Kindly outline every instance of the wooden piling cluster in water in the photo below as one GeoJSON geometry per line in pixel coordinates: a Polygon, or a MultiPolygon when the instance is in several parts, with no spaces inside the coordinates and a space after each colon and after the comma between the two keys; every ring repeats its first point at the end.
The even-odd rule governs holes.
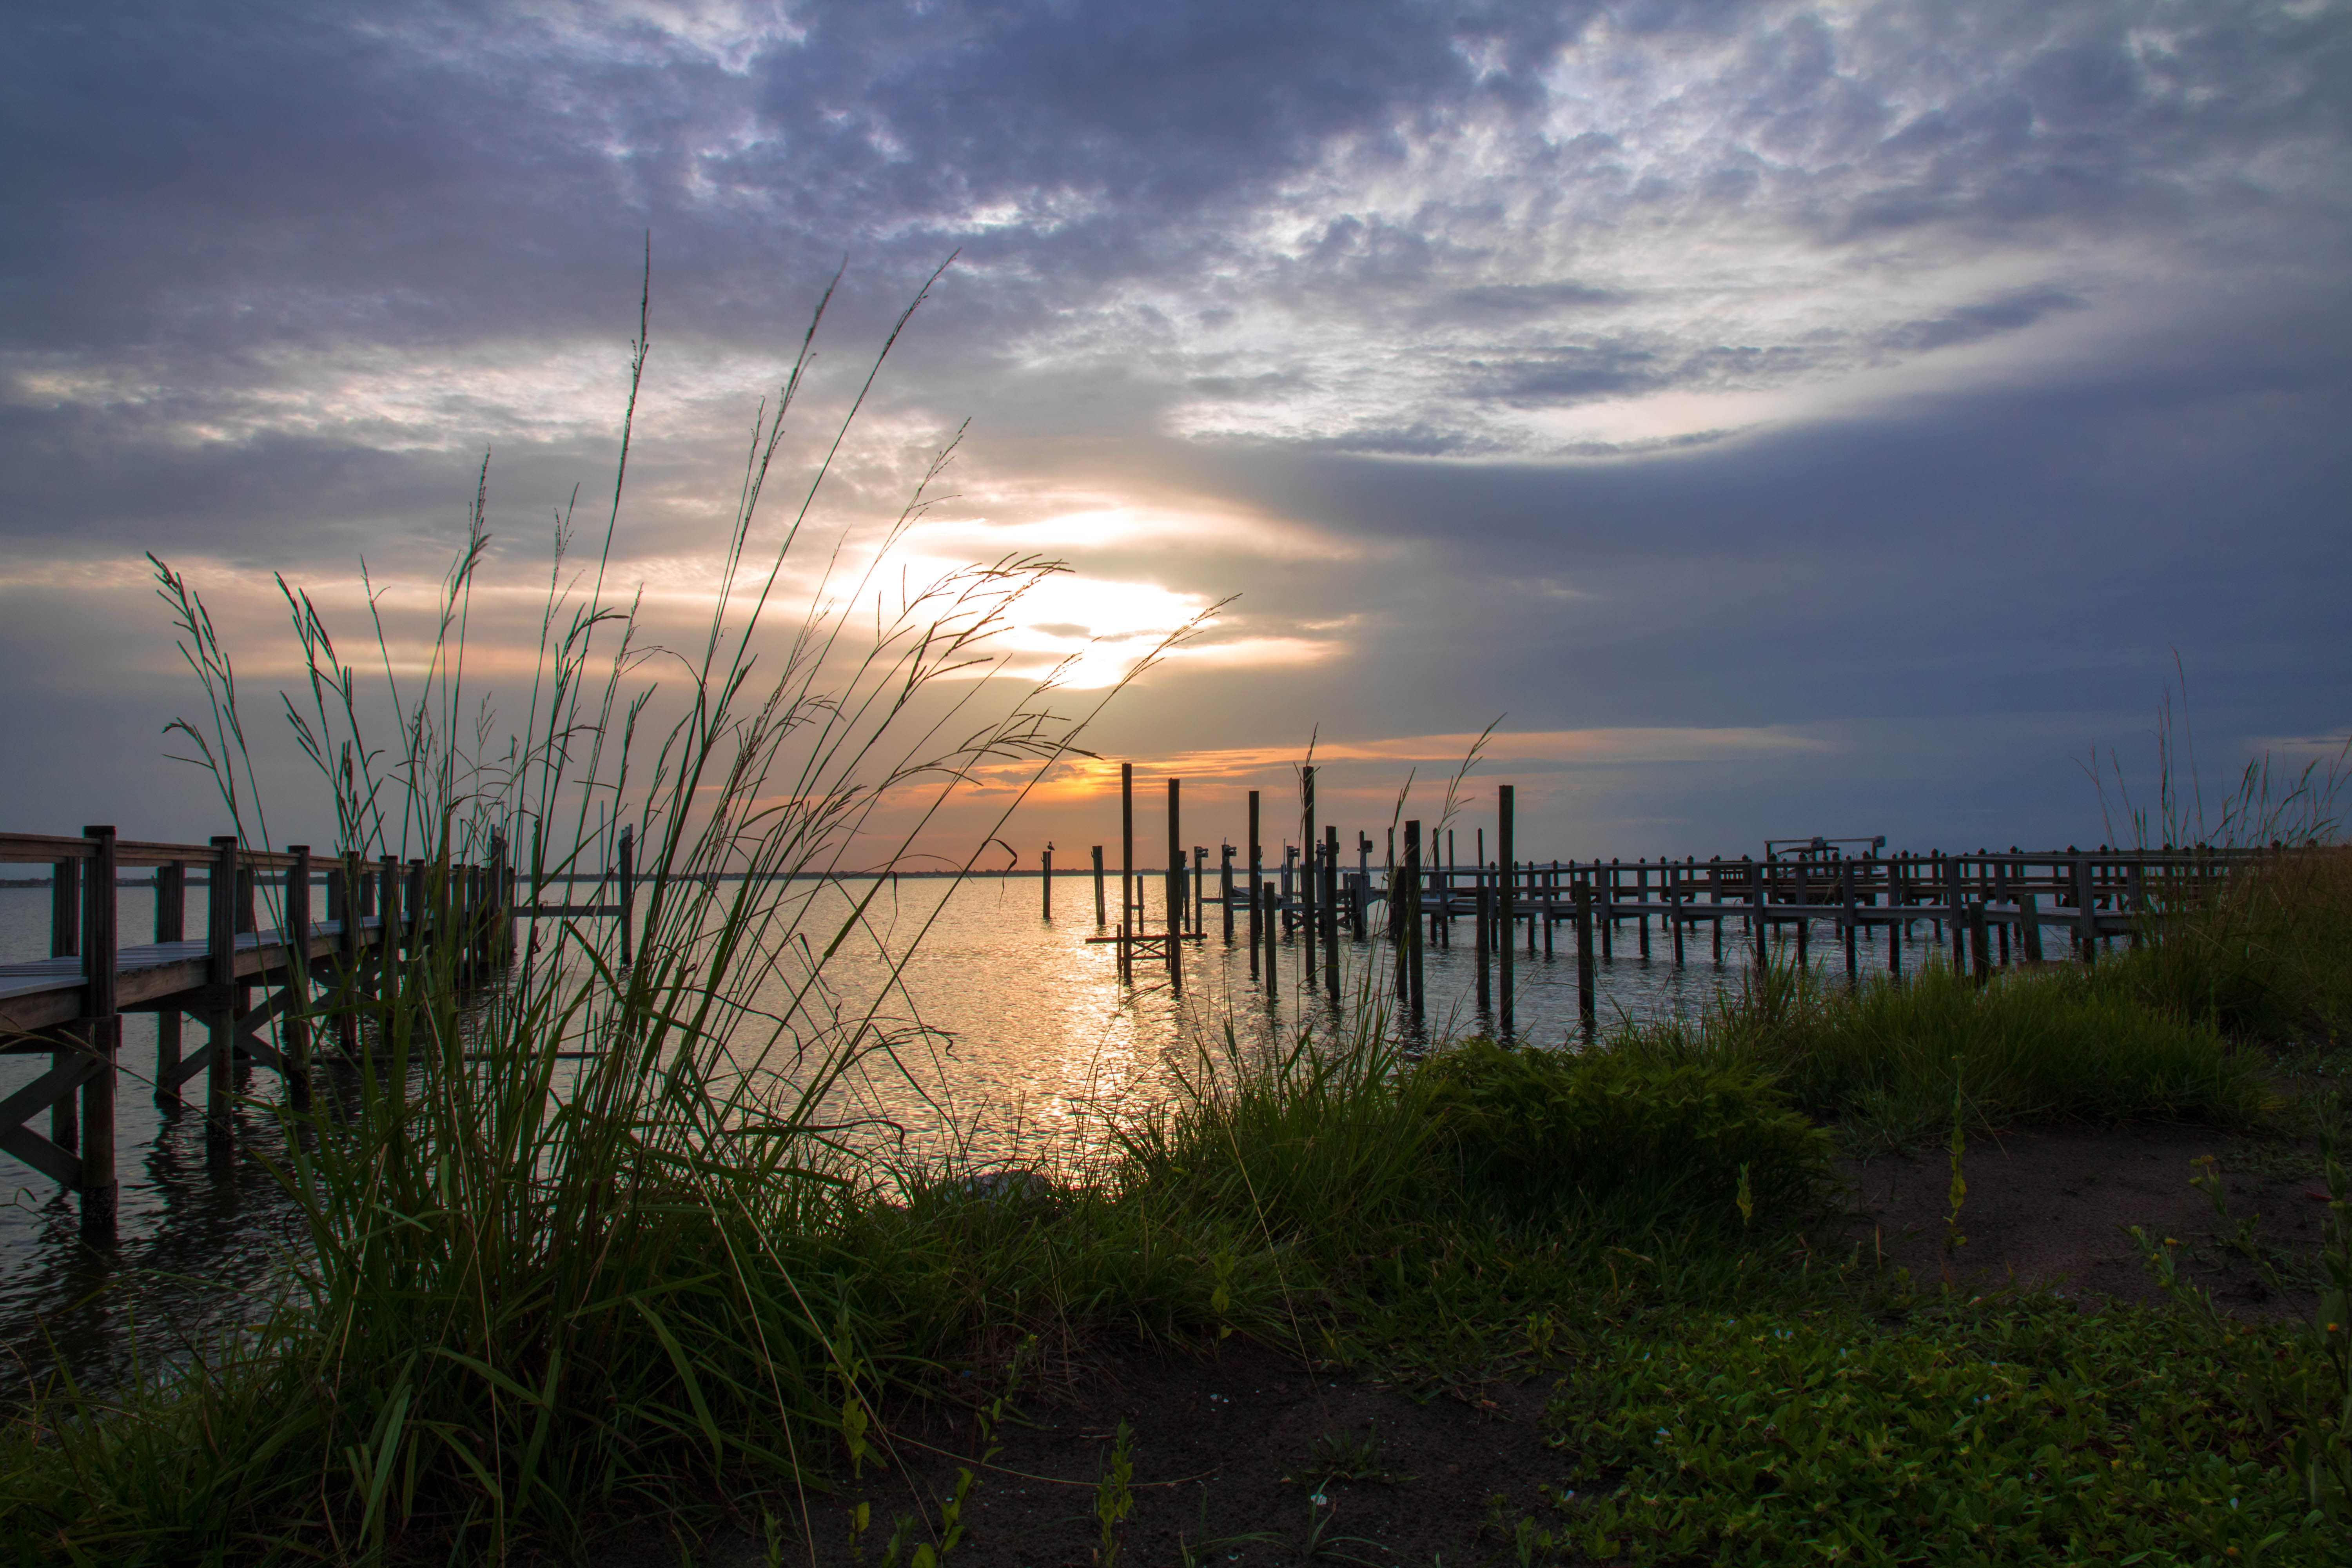
{"type": "Polygon", "coordinates": [[[630,941],[633,843],[623,831],[616,903],[517,908],[515,870],[497,833],[481,862],[315,855],[307,845],[262,852],[228,835],[202,845],[122,840],[112,826],[88,826],[80,837],[0,833],[0,863],[45,864],[52,874],[48,959],[0,964],[0,1053],[48,1055],[48,1070],[0,1102],[0,1150],[80,1194],[84,1230],[100,1237],[112,1230],[117,1202],[116,1114],[124,1013],[151,1012],[158,1018],[152,1094],[164,1105],[184,1104],[189,1079],[204,1077],[203,1107],[213,1132],[226,1131],[239,1065],[257,1065],[278,1073],[299,1101],[319,1059],[353,1059],[366,1047],[361,1016],[427,962],[448,963],[456,984],[476,984],[512,958],[516,919],[527,914],[617,917],[625,954],[630,941]],[[122,870],[154,868],[153,940],[124,944],[117,918],[122,870]],[[186,892],[198,884],[207,889],[202,934],[185,931],[186,892]],[[260,924],[259,889],[280,889],[277,925],[260,924]],[[205,1043],[184,1054],[183,1020],[202,1026],[205,1043]],[[31,1124],[47,1111],[46,1133],[31,1124]]]}
{"type": "MultiPolygon", "coordinates": [[[[1285,845],[1278,868],[1266,865],[1261,792],[1248,791],[1244,846],[1221,845],[1215,892],[1203,891],[1201,850],[1195,851],[1193,896],[1185,899],[1175,781],[1170,780],[1167,933],[1145,929],[1141,904],[1129,902],[1119,933],[1091,940],[1119,944],[1121,977],[1133,980],[1137,959],[1161,961],[1181,989],[1182,964],[1174,942],[1199,938],[1204,906],[1219,906],[1223,941],[1245,942],[1250,980],[1276,997],[1283,941],[1294,941],[1302,986],[1338,994],[1341,931],[1359,943],[1383,935],[1393,947],[1391,980],[1399,1010],[1417,1020],[1425,1013],[1425,949],[1451,946],[1456,922],[1472,921],[1477,1008],[1502,1038],[1515,1037],[1516,954],[1551,956],[1564,925],[1577,958],[1580,1016],[1588,1030],[1597,1027],[1597,972],[1628,933],[1641,960],[1652,959],[1654,930],[1680,966],[1703,925],[1713,961],[1723,959],[1727,924],[1761,962],[1778,937],[1790,942],[1796,961],[1810,963],[1816,927],[1842,946],[1847,975],[1858,979],[1864,943],[1885,934],[1888,968],[1900,973],[1904,938],[1924,924],[1949,949],[1951,965],[1986,978],[1995,967],[2044,961],[2053,951],[2089,963],[2103,942],[2140,940],[2148,917],[2264,852],[2205,848],[1879,853],[1881,840],[1857,855],[1821,839],[1753,857],[1531,861],[1517,858],[1514,786],[1500,786],[1496,802],[1496,858],[1485,858],[1485,828],[1475,829],[1476,859],[1454,860],[1455,833],[1424,834],[1423,822],[1409,819],[1381,878],[1370,867],[1370,838],[1358,834],[1359,868],[1341,867],[1337,826],[1318,823],[1314,767],[1301,768],[1300,843],[1285,845]]],[[[1132,868],[1132,766],[1122,765],[1122,808],[1132,868]]]]}

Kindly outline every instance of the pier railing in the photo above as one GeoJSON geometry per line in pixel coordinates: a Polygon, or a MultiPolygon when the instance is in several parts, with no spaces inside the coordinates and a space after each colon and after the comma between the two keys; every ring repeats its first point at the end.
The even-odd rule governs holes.
{"type": "Polygon", "coordinates": [[[201,845],[121,839],[112,826],[89,826],[80,837],[0,833],[0,862],[48,867],[52,913],[47,958],[0,964],[0,1054],[48,1054],[48,1070],[0,1101],[0,1150],[81,1194],[84,1229],[100,1235],[111,1227],[116,1198],[116,1106],[124,1013],[152,1012],[158,1019],[153,1094],[176,1103],[189,1079],[205,1075],[205,1107],[214,1128],[226,1126],[239,1061],[279,1072],[298,1092],[316,1052],[350,1057],[361,1048],[361,1013],[435,942],[448,942],[463,977],[506,962],[513,949],[515,873],[497,836],[481,863],[313,854],[306,846],[262,852],[225,836],[201,845]],[[124,944],[118,917],[123,870],[152,868],[155,894],[152,941],[124,944]],[[200,931],[186,930],[187,892],[193,885],[207,889],[200,931]],[[205,1043],[184,1056],[183,1019],[203,1026],[205,1043]],[[275,925],[260,924],[262,886],[278,889],[275,925]],[[47,1133],[30,1124],[47,1111],[47,1133]]]}

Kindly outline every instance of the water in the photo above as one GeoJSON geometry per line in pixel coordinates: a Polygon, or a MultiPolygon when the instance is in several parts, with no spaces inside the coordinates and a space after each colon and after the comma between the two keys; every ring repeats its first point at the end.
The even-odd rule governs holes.
{"type": "MultiPolygon", "coordinates": [[[[977,1160],[1015,1160],[1098,1146],[1105,1119],[1132,1116],[1168,1098],[1206,1043],[1221,1050],[1228,1028],[1245,1053],[1308,1028],[1336,1034],[1340,1012],[1300,983],[1301,945],[1285,943],[1276,1001],[1250,979],[1246,940],[1224,944],[1219,910],[1208,911],[1206,942],[1186,944],[1185,991],[1175,995],[1160,965],[1144,967],[1132,989],[1118,983],[1113,948],[1096,944],[1088,873],[1055,878],[1057,921],[1044,921],[1035,879],[902,879],[868,907],[875,942],[845,948],[826,971],[838,1000],[859,1005],[887,985],[884,957],[922,934],[918,954],[882,1012],[923,1032],[903,1055],[920,1094],[890,1074],[857,1085],[857,1107],[900,1130],[883,1134],[912,1155],[956,1149],[977,1160]]],[[[63,1363],[100,1384],[121,1375],[135,1326],[149,1354],[173,1336],[247,1315],[300,1233],[291,1208],[257,1157],[276,1152],[276,1075],[243,1068],[235,1150],[206,1140],[201,1116],[150,1094],[156,1027],[152,1014],[126,1016],[119,1111],[121,1191],[118,1240],[98,1250],[79,1239],[77,1202],[31,1169],[0,1154],[0,1337],[16,1366],[63,1363]]],[[[1654,931],[1650,960],[1633,957],[1637,935],[1628,921],[1598,979],[1602,1022],[1697,1016],[1748,961],[1743,926],[1729,925],[1719,965],[1704,928],[1686,938],[1686,964],[1675,966],[1670,938],[1654,931]]],[[[1524,1038],[1564,1045],[1578,1034],[1574,936],[1561,926],[1551,956],[1517,947],[1516,1019],[1524,1038]]],[[[1479,1030],[1471,921],[1454,922],[1454,945],[1424,949],[1429,1034],[1435,1038],[1479,1030]]],[[[48,889],[0,888],[0,962],[46,955],[48,889]]],[[[1390,991],[1387,945],[1341,941],[1342,997],[1390,991]]],[[[121,888],[119,927],[132,942],[152,931],[153,889],[121,888]]],[[[46,1068],[46,1056],[0,1056],[0,1097],[14,1092],[46,1068]]],[[[1934,947],[1924,926],[1906,944],[1905,968],[1915,968],[1934,947]]],[[[205,889],[190,890],[186,930],[202,931],[205,889]]],[[[815,891],[818,916],[846,907],[838,889],[815,891]]],[[[1886,938],[1865,942],[1865,964],[1883,970],[1886,938]]],[[[1842,963],[1834,942],[1822,942],[1815,959],[1842,963]]],[[[184,1050],[202,1044],[202,1027],[188,1022],[184,1050]]]]}

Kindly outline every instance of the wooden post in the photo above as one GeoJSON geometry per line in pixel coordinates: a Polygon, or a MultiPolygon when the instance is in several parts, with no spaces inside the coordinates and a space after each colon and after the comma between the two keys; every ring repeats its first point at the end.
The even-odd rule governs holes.
{"type": "Polygon", "coordinates": [[[2017,892],[2018,917],[2020,927],[2020,948],[2026,962],[2036,963],[2042,962],[2043,956],[2037,893],[2029,886],[2021,886],[2017,892]]]}
{"type": "MultiPolygon", "coordinates": [[[[2004,858],[1989,863],[1991,888],[1990,901],[1999,903],[2010,902],[2010,862],[2004,858]]],[[[2003,921],[1997,923],[1992,936],[1998,946],[1998,964],[2005,969],[2011,963],[2011,939],[2009,922],[2003,921]]]]}
{"type": "Polygon", "coordinates": [[[1498,785],[1496,868],[1498,872],[1496,921],[1500,939],[1497,944],[1497,979],[1501,1037],[1507,1041],[1515,1036],[1514,942],[1516,938],[1513,893],[1515,842],[1515,785],[1498,785]]]}
{"type": "Polygon", "coordinates": [[[1205,935],[1205,872],[1206,847],[1192,846],[1192,931],[1196,938],[1205,935]]]}
{"type": "Polygon", "coordinates": [[[1637,868],[1637,906],[1639,910],[1638,920],[1638,956],[1645,962],[1651,957],[1650,934],[1650,916],[1647,909],[1648,898],[1648,866],[1644,856],[1637,868]]]}
{"type": "Polygon", "coordinates": [[[1839,862],[1841,900],[1843,910],[1844,956],[1850,984],[1858,984],[1858,949],[1859,929],[1855,884],[1853,863],[1842,858],[1839,862]]]}
{"type": "Polygon", "coordinates": [[[1122,979],[1132,980],[1132,939],[1140,932],[1137,921],[1134,881],[1133,837],[1132,763],[1121,763],[1121,826],[1122,830],[1121,895],[1122,916],[1119,924],[1119,972],[1122,979]]]}
{"type": "Polygon", "coordinates": [[[1335,826],[1325,825],[1322,893],[1323,943],[1327,996],[1334,1000],[1339,995],[1339,963],[1338,942],[1339,858],[1339,831],[1335,826]]]}
{"type": "Polygon", "coordinates": [[[630,966],[634,961],[634,924],[635,847],[633,825],[625,825],[621,828],[617,844],[617,900],[622,966],[630,966]]]}
{"type": "Polygon", "coordinates": [[[1982,900],[1972,900],[1967,904],[1966,916],[1975,983],[1981,987],[1990,981],[1991,974],[1990,956],[1988,940],[1986,907],[1982,900]]]}
{"type": "Polygon", "coordinates": [[[1812,886],[1809,863],[1801,860],[1796,863],[1794,872],[1796,899],[1801,913],[1796,924],[1796,960],[1798,967],[1801,970],[1809,968],[1809,944],[1811,921],[1810,916],[1812,886]]]}
{"type": "Polygon", "coordinates": [[[1352,943],[1362,943],[1369,939],[1369,836],[1357,832],[1360,868],[1357,872],[1345,874],[1343,883],[1349,937],[1352,943]]]}
{"type": "Polygon", "coordinates": [[[1104,847],[1096,844],[1091,849],[1096,922],[1098,930],[1107,926],[1106,878],[1104,854],[1104,847]]]}
{"type": "MultiPolygon", "coordinates": [[[[308,845],[290,845],[286,847],[294,863],[287,872],[281,908],[281,954],[285,971],[282,986],[289,1001],[283,1026],[285,1076],[289,1097],[299,1097],[310,1060],[311,1042],[309,948],[313,921],[310,902],[311,853],[308,845]]],[[[347,927],[356,923],[350,912],[357,903],[352,893],[352,879],[347,866],[330,889],[330,918],[341,917],[347,927]]]]}
{"type": "Polygon", "coordinates": [[[2097,929],[2096,913],[2094,906],[2093,865],[2089,856],[2071,851],[2074,897],[2075,900],[2076,939],[2081,962],[2087,967],[2095,963],[2097,929]]]}
{"type": "Polygon", "coordinates": [[[1269,946],[1262,936],[1261,926],[1265,918],[1261,893],[1262,864],[1262,847],[1260,840],[1260,791],[1253,790],[1247,793],[1247,851],[1248,882],[1251,891],[1248,936],[1251,952],[1251,980],[1259,979],[1260,946],[1269,946]]]}
{"type": "Polygon", "coordinates": [[[1904,881],[1901,872],[1902,856],[1889,858],[1886,867],[1890,916],[1887,927],[1889,934],[1889,969],[1891,973],[1899,977],[1901,971],[1902,942],[1907,922],[1900,917],[1899,909],[1905,900],[1904,881]]]}
{"type": "Polygon", "coordinates": [[[1574,921],[1577,947],[1580,1022],[1588,1037],[1597,1032],[1597,980],[1593,949],[1592,889],[1590,875],[1578,876],[1571,862],[1570,874],[1574,897],[1574,921]]]}
{"type": "Polygon", "coordinates": [[[1054,847],[1050,841],[1041,855],[1042,908],[1042,918],[1048,922],[1052,921],[1053,866],[1054,847]]]}
{"type": "MultiPolygon", "coordinates": [[[[176,943],[184,940],[186,861],[174,861],[158,869],[152,940],[158,944],[176,943]]],[[[176,1079],[182,1054],[182,1016],[176,1008],[167,1007],[156,1014],[157,1059],[153,1093],[158,1104],[177,1105],[181,1100],[176,1079]]]]}
{"type": "MultiPolygon", "coordinates": [[[[1605,877],[1598,892],[1601,958],[1613,962],[1613,931],[1617,921],[1616,904],[1616,887],[1618,876],[1618,860],[1612,858],[1604,871],[1596,858],[1594,873],[1605,877]]],[[[1534,949],[1531,940],[1530,952],[1534,949]]]]}
{"type": "Polygon", "coordinates": [[[2134,951],[2141,947],[2147,907],[2145,887],[2143,861],[2135,859],[2128,868],[2127,898],[2132,921],[2129,936],[2129,945],[2134,951]]]}
{"type": "Polygon", "coordinates": [[[1719,966],[1723,960],[1723,934],[1724,918],[1719,907],[1724,903],[1722,880],[1722,866],[1720,857],[1710,857],[1710,904],[1716,906],[1712,921],[1712,961],[1719,966]]]}
{"type": "Polygon", "coordinates": [[[238,928],[238,890],[248,874],[241,863],[236,836],[214,837],[215,857],[211,869],[207,917],[207,950],[209,974],[205,1003],[210,1053],[207,1063],[206,1108],[209,1131],[218,1137],[228,1131],[235,1048],[237,988],[235,984],[236,937],[238,928]]]}
{"type": "Polygon", "coordinates": [[[1946,907],[1949,917],[1952,952],[1952,967],[1955,974],[1966,973],[1968,968],[1964,858],[1957,853],[1944,858],[1946,907]]]}
{"type": "Polygon", "coordinates": [[[1482,1016],[1492,1010],[1491,978],[1489,971],[1492,904],[1493,900],[1483,863],[1474,877],[1476,923],[1474,940],[1474,961],[1476,969],[1475,1005],[1482,1016]]]}
{"type": "Polygon", "coordinates": [[[1318,840],[1315,791],[1315,769],[1311,764],[1301,767],[1303,879],[1301,889],[1303,988],[1312,990],[1317,985],[1317,942],[1319,934],[1316,858],[1318,840]]]}
{"type": "Polygon", "coordinates": [[[1386,831],[1387,845],[1384,864],[1384,902],[1387,934],[1392,944],[1401,944],[1402,938],[1401,921],[1404,918],[1402,906],[1395,894],[1400,862],[1396,851],[1396,828],[1392,824],[1386,831]]]}
{"type": "Polygon", "coordinates": [[[1554,956],[1555,928],[1560,916],[1559,903],[1559,862],[1555,860],[1551,864],[1544,884],[1544,895],[1541,905],[1541,921],[1543,932],[1543,952],[1547,960],[1554,956]]]}
{"type": "Polygon", "coordinates": [[[115,1227],[118,1196],[115,1104],[121,1031],[118,1000],[118,858],[116,828],[110,826],[85,826],[84,837],[97,841],[85,882],[84,1017],[79,1027],[84,1046],[95,1061],[95,1071],[81,1084],[82,1144],[80,1165],[81,1231],[86,1238],[110,1239],[115,1227]]]}
{"type": "Polygon", "coordinates": [[[83,936],[82,892],[82,861],[80,858],[60,858],[53,864],[50,957],[79,956],[83,936]]]}
{"type": "Polygon", "coordinates": [[[1662,869],[1662,880],[1664,886],[1664,899],[1667,906],[1666,921],[1671,929],[1675,966],[1679,969],[1685,965],[1685,921],[1679,910],[1685,893],[1681,874],[1669,860],[1662,869]]]}
{"type": "Polygon", "coordinates": [[[1767,917],[1768,892],[1767,886],[1767,862],[1750,862],[1743,856],[1743,863],[1750,865],[1750,897],[1756,964],[1760,970],[1769,961],[1769,924],[1767,917]]]}
{"type": "Polygon", "coordinates": [[[1166,891],[1167,966],[1172,993],[1181,994],[1182,984],[1181,952],[1184,931],[1184,886],[1183,856],[1181,842],[1181,784],[1173,776],[1167,781],[1168,858],[1166,864],[1166,891]]]}
{"type": "MultiPolygon", "coordinates": [[[[75,858],[59,859],[53,864],[50,957],[74,957],[82,953],[84,938],[83,860],[75,858]]],[[[79,1148],[79,1120],[76,1096],[69,1091],[59,1096],[50,1106],[50,1140],[61,1149],[72,1152],[79,1148]]],[[[76,1052],[62,1049],[51,1052],[51,1071],[64,1072],[75,1067],[76,1052]]]]}
{"type": "Polygon", "coordinates": [[[1255,900],[1263,906],[1255,923],[1263,937],[1263,981],[1265,997],[1270,1004],[1278,1000],[1278,975],[1277,954],[1278,927],[1276,916],[1276,889],[1273,880],[1265,880],[1259,889],[1255,900]]]}
{"type": "Polygon", "coordinates": [[[1403,876],[1409,917],[1407,954],[1410,986],[1409,1003],[1416,1030],[1422,1026],[1424,1012],[1423,902],[1421,893],[1423,876],[1421,823],[1416,819],[1405,823],[1405,861],[1403,876]]]}
{"type": "Polygon", "coordinates": [[[1234,895],[1234,847],[1228,842],[1220,842],[1220,894],[1223,940],[1229,948],[1234,938],[1234,922],[1233,906],[1234,895]]]}

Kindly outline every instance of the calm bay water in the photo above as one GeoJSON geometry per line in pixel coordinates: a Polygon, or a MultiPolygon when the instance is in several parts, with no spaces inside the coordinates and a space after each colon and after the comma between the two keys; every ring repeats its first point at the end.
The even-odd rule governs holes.
{"type": "MultiPolygon", "coordinates": [[[[912,1156],[954,1149],[983,1162],[1052,1157],[1098,1148],[1105,1118],[1130,1117],[1167,1100],[1206,1046],[1221,1052],[1228,1029],[1245,1053],[1307,1029],[1331,1036],[1347,1025],[1340,1009],[1301,984],[1299,944],[1285,943],[1276,999],[1250,979],[1246,942],[1224,944],[1219,910],[1208,911],[1206,941],[1187,945],[1184,994],[1174,995],[1157,964],[1121,986],[1110,946],[1096,945],[1090,877],[1083,873],[1055,878],[1056,921],[1043,921],[1036,879],[903,879],[868,908],[879,947],[845,948],[826,971],[836,1002],[857,1005],[884,992],[883,1016],[922,1033],[901,1055],[908,1079],[872,1074],[855,1091],[857,1108],[900,1129],[884,1135],[912,1156]],[[898,994],[888,994],[883,952],[898,952],[921,933],[898,994]]],[[[275,1075],[246,1070],[234,1150],[207,1140],[199,1113],[156,1101],[147,1081],[154,1065],[154,1018],[126,1017],[119,1127],[121,1185],[119,1240],[101,1250],[79,1241],[76,1201],[26,1166],[0,1154],[0,1342],[20,1364],[50,1365],[49,1342],[68,1367],[102,1384],[119,1375],[136,1335],[150,1354],[182,1331],[235,1319],[270,1282],[300,1232],[289,1206],[255,1155],[276,1152],[275,1075]]],[[[1698,1016],[1738,974],[1748,953],[1741,926],[1729,926],[1720,964],[1703,929],[1687,938],[1685,966],[1673,964],[1670,939],[1654,931],[1651,960],[1639,960],[1630,921],[1599,977],[1602,1021],[1698,1016]]],[[[1564,1045],[1576,1036],[1576,968],[1570,931],[1559,929],[1554,957],[1518,951],[1517,1018],[1523,1037],[1564,1045]]],[[[1479,1030],[1471,923],[1456,921],[1454,945],[1425,950],[1428,1035],[1437,1038],[1479,1030]]],[[[49,897],[47,888],[0,888],[0,962],[46,956],[49,897]]],[[[1389,989],[1386,944],[1341,941],[1342,999],[1389,989]]],[[[121,888],[119,923],[128,943],[152,931],[152,888],[121,888]]],[[[0,1097],[37,1077],[47,1057],[0,1056],[0,1097]]],[[[818,919],[845,905],[838,889],[813,890],[818,919]]],[[[190,889],[187,930],[203,930],[204,889],[190,889]]],[[[1909,969],[1931,949],[1923,928],[1904,954],[1909,969]]],[[[1883,934],[1864,958],[1874,971],[1885,963],[1883,934]]],[[[184,1049],[200,1046],[204,1032],[191,1020],[184,1049]]],[[[1158,904],[1160,881],[1148,877],[1146,898],[1158,904]]]]}

